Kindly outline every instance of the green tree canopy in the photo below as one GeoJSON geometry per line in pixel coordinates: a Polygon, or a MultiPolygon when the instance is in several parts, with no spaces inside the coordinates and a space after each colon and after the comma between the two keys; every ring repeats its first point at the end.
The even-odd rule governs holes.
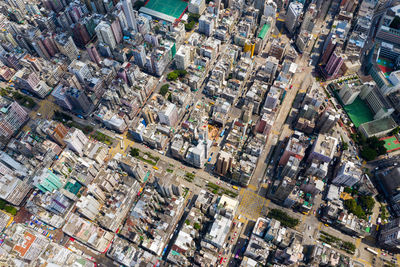
{"type": "Polygon", "coordinates": [[[172,81],[174,81],[178,79],[178,74],[175,72],[170,72],[167,76],[167,80],[172,81]]]}
{"type": "Polygon", "coordinates": [[[400,127],[399,126],[397,127],[396,128],[392,130],[392,135],[395,135],[399,133],[400,131],[400,127]]]}
{"type": "Polygon", "coordinates": [[[131,148],[130,152],[131,156],[135,157],[139,156],[139,151],[141,151],[137,148],[131,148]]]}
{"type": "Polygon", "coordinates": [[[344,142],[342,145],[342,149],[345,150],[347,150],[349,146],[347,142],[344,142]]]}
{"type": "Polygon", "coordinates": [[[368,161],[374,160],[378,155],[377,151],[369,147],[365,147],[367,148],[363,148],[361,152],[361,156],[367,160],[368,161]]]}
{"type": "Polygon", "coordinates": [[[369,212],[371,212],[373,209],[375,205],[375,200],[370,196],[360,196],[358,199],[359,202],[362,207],[369,212]]]}
{"type": "Polygon", "coordinates": [[[161,86],[160,90],[160,94],[163,96],[165,96],[167,93],[169,89],[169,84],[163,84],[165,85],[161,86]]]}

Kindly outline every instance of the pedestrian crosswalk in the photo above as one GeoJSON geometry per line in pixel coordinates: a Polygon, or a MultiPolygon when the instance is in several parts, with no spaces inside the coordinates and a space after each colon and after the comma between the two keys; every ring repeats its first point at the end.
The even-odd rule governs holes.
{"type": "Polygon", "coordinates": [[[270,202],[270,201],[265,198],[261,196],[260,196],[252,191],[247,189],[242,189],[240,193],[241,199],[238,210],[238,214],[243,216],[250,220],[257,220],[258,217],[260,217],[268,206],[270,202]]]}

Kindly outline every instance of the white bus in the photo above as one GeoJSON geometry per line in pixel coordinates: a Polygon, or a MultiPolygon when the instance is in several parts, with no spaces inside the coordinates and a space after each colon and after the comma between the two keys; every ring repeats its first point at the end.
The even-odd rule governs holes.
{"type": "Polygon", "coordinates": [[[379,253],[374,250],[368,247],[365,249],[375,255],[379,255],[377,254],[379,253]]]}
{"type": "Polygon", "coordinates": [[[120,140],[120,145],[122,151],[124,149],[124,145],[123,140],[120,140]]]}
{"type": "Polygon", "coordinates": [[[330,248],[332,248],[332,246],[326,243],[322,243],[323,246],[330,248]]]}

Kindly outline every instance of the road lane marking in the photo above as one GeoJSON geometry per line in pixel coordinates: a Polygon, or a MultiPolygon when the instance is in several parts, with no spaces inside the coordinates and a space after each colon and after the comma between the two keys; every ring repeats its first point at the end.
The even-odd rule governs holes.
{"type": "Polygon", "coordinates": [[[358,259],[354,259],[361,262],[367,265],[367,266],[371,266],[371,262],[370,264],[369,262],[364,260],[360,258],[356,258],[358,259]]]}

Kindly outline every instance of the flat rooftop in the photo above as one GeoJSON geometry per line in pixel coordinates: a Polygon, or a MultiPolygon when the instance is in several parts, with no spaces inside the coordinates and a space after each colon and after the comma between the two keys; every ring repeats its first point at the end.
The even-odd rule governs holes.
{"type": "Polygon", "coordinates": [[[149,15],[169,22],[173,22],[177,19],[180,19],[183,15],[189,3],[181,0],[148,0],[144,7],[140,8],[139,12],[144,13],[149,15]]]}

